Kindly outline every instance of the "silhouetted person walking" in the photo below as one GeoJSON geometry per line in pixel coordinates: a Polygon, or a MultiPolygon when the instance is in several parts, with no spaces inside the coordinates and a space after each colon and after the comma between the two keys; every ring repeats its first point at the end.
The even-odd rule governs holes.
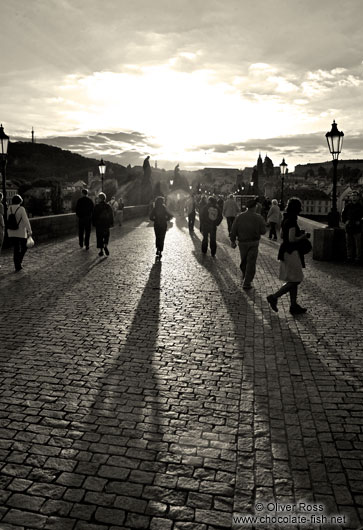
{"type": "Polygon", "coordinates": [[[356,261],[358,264],[362,259],[362,229],[363,207],[359,200],[359,196],[357,192],[353,192],[351,197],[352,201],[345,206],[342,213],[342,220],[345,224],[347,259],[350,262],[356,261]]]}
{"type": "Polygon", "coordinates": [[[171,214],[167,209],[164,203],[164,197],[159,196],[155,200],[155,204],[150,214],[150,220],[154,222],[154,226],[156,250],[156,254],[159,259],[161,259],[164,246],[165,237],[167,229],[167,222],[172,219],[173,216],[171,214]]]}
{"type": "Polygon", "coordinates": [[[216,256],[216,251],[217,247],[216,238],[217,227],[221,222],[223,218],[222,212],[220,210],[217,205],[217,201],[215,197],[209,197],[208,201],[206,205],[201,212],[200,217],[200,223],[203,236],[202,244],[201,249],[203,254],[206,254],[208,249],[208,239],[212,257],[216,256]]]}
{"type": "Polygon", "coordinates": [[[233,194],[230,194],[226,201],[225,201],[223,209],[223,215],[226,216],[229,235],[230,235],[232,226],[234,221],[236,217],[240,211],[233,194]]]}
{"type": "Polygon", "coordinates": [[[13,214],[15,215],[16,226],[12,228],[8,227],[7,231],[12,243],[14,251],[13,257],[16,272],[22,270],[22,262],[27,249],[27,237],[32,235],[32,229],[25,209],[22,205],[23,200],[20,195],[13,195],[12,202],[7,211],[7,218],[9,224],[9,216],[13,214]]]}
{"type": "MultiPolygon", "coordinates": [[[[288,202],[281,228],[283,242],[280,247],[278,255],[280,262],[280,267],[279,278],[286,282],[278,291],[266,297],[271,308],[276,312],[278,311],[277,303],[278,298],[289,292],[290,296],[290,313],[294,315],[301,314],[306,312],[306,308],[301,307],[297,302],[298,286],[303,281],[303,268],[305,267],[304,256],[304,252],[302,248],[303,240],[311,236],[300,230],[297,221],[298,216],[302,208],[299,198],[291,198],[288,202]]],[[[310,243],[306,242],[307,246],[310,243]]]]}
{"type": "Polygon", "coordinates": [[[79,234],[79,245],[82,249],[84,243],[87,251],[89,248],[90,237],[92,222],[92,216],[94,208],[94,204],[92,200],[88,197],[88,190],[83,188],[82,192],[82,197],[78,199],[76,206],[76,214],[78,218],[79,234]]]}
{"type": "Polygon", "coordinates": [[[230,236],[232,247],[236,249],[236,239],[237,237],[241,260],[240,267],[244,280],[243,285],[243,289],[248,290],[252,288],[252,282],[255,275],[259,244],[261,235],[266,234],[266,226],[264,218],[259,214],[256,213],[256,200],[249,200],[246,205],[248,209],[237,216],[232,226],[230,236]]]}
{"type": "Polygon", "coordinates": [[[104,254],[109,255],[108,242],[109,244],[110,229],[113,225],[113,214],[112,207],[106,203],[106,196],[102,191],[98,196],[99,201],[94,207],[92,220],[94,225],[96,229],[97,247],[100,249],[99,256],[103,256],[104,254]]]}

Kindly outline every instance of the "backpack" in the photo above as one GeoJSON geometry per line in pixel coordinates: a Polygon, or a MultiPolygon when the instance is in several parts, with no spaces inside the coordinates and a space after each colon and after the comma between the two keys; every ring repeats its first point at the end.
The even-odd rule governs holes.
{"type": "Polygon", "coordinates": [[[8,217],[7,224],[7,228],[11,230],[17,230],[19,226],[21,219],[20,217],[19,222],[16,219],[16,213],[20,207],[21,206],[19,206],[14,213],[10,213],[8,217]]]}
{"type": "Polygon", "coordinates": [[[208,216],[210,221],[216,221],[218,217],[218,209],[216,207],[210,206],[208,209],[208,216]]]}

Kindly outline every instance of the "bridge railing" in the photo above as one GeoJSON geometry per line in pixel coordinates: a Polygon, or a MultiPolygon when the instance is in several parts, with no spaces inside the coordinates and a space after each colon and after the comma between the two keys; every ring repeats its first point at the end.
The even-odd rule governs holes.
{"type": "MultiPolygon", "coordinates": [[[[30,219],[34,239],[38,242],[69,235],[69,236],[78,234],[78,227],[77,218],[75,213],[68,213],[66,214],[62,214],[38,217],[34,217],[30,219]]],[[[137,206],[128,206],[124,208],[124,220],[132,219],[133,218],[146,217],[148,213],[148,205],[139,205],[137,206]]]]}

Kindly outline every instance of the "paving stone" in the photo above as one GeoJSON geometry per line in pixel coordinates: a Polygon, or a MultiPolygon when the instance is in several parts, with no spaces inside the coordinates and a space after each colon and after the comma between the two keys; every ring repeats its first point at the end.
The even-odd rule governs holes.
{"type": "Polygon", "coordinates": [[[253,291],[242,291],[239,254],[230,247],[224,220],[218,229],[217,257],[201,256],[199,231],[190,236],[184,219],[178,215],[167,234],[163,263],[154,263],[154,231],[146,220],[133,220],[111,231],[111,257],[99,261],[94,248],[94,233],[89,253],[79,251],[77,239],[73,237],[38,245],[26,255],[27,272],[21,277],[12,274],[12,252],[2,251],[0,285],[0,474],[0,526],[65,530],[110,530],[152,528],[179,530],[210,530],[229,527],[233,509],[251,511],[254,495],[260,500],[319,499],[334,512],[348,513],[354,530],[363,518],[360,499],[363,455],[363,399],[361,392],[363,353],[363,317],[356,309],[363,301],[363,270],[332,262],[315,262],[308,255],[304,281],[299,289],[300,301],[310,309],[304,316],[290,317],[288,298],[279,300],[279,313],[271,313],[265,296],[279,287],[276,245],[262,237],[253,291]],[[27,333],[19,340],[19,322],[27,333]]]}

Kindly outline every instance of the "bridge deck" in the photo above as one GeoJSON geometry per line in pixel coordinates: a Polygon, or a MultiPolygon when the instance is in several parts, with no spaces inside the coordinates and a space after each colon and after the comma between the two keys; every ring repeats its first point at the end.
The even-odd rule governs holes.
{"type": "MultiPolygon", "coordinates": [[[[191,237],[181,216],[167,233],[163,262],[155,264],[153,227],[148,221],[133,220],[112,231],[109,258],[99,258],[93,244],[88,252],[79,249],[76,238],[64,239],[36,246],[25,255],[23,272],[14,274],[11,252],[1,254],[0,285],[0,529],[109,530],[143,528],[166,530],[207,530],[232,527],[232,514],[258,513],[254,504],[261,501],[271,517],[278,508],[271,504],[308,502],[324,505],[325,513],[345,516],[342,527],[354,530],[363,519],[363,391],[363,279],[362,268],[307,260],[306,276],[301,288],[301,304],[310,308],[307,314],[294,319],[289,313],[289,300],[281,299],[279,314],[271,312],[265,297],[281,284],[277,277],[277,244],[262,237],[254,290],[245,293],[241,288],[238,250],[230,249],[224,220],[219,230],[217,258],[201,255],[199,230],[191,237]]],[[[302,528],[320,528],[313,520],[302,528]]]]}

